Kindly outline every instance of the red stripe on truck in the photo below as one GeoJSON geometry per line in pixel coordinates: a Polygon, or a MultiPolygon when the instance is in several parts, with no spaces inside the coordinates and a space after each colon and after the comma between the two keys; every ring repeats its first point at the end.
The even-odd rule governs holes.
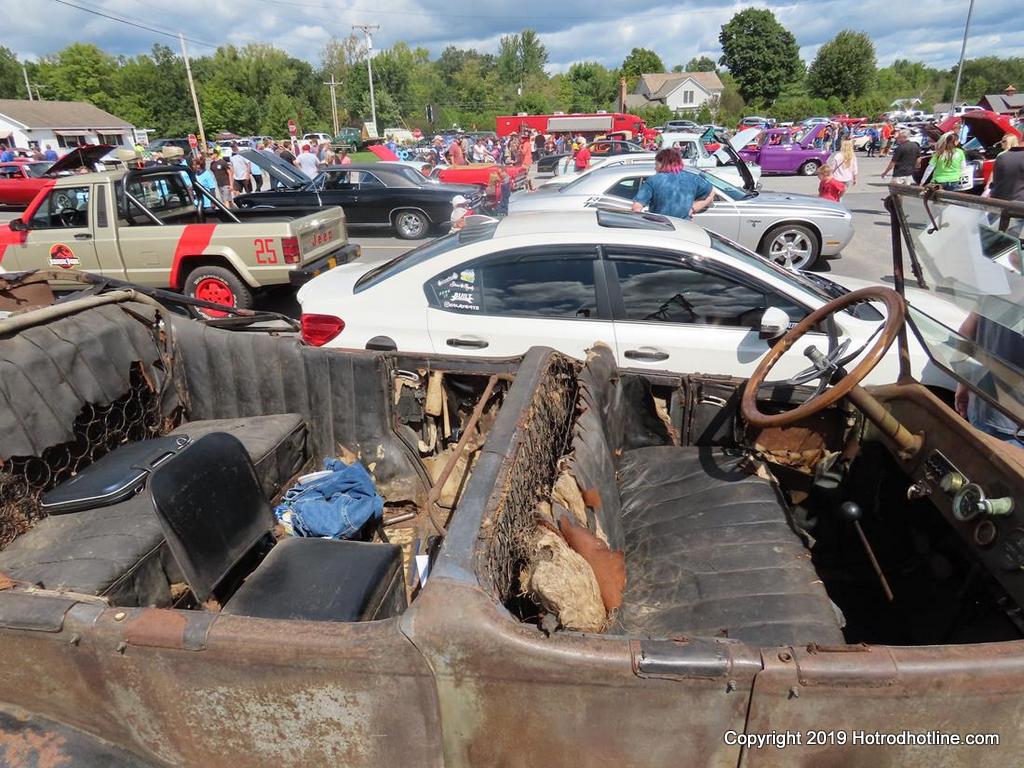
{"type": "Polygon", "coordinates": [[[185,257],[202,255],[204,250],[208,247],[217,224],[194,224],[185,226],[176,246],[172,262],[169,280],[170,287],[176,289],[180,287],[180,270],[181,262],[185,257]]]}
{"type": "MultiPolygon", "coordinates": [[[[56,184],[56,179],[46,179],[42,184],[36,195],[19,218],[25,222],[29,222],[45,198],[56,184]]],[[[12,231],[7,225],[0,229],[0,264],[2,264],[3,258],[9,245],[15,245],[23,243],[27,237],[28,231],[12,231]]]]}

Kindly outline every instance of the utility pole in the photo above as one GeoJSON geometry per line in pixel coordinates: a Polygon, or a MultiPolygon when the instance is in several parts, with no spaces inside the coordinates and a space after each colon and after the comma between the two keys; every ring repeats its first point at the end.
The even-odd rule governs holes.
{"type": "Polygon", "coordinates": [[[334,135],[337,136],[339,132],[339,124],[337,104],[336,93],[336,87],[338,84],[335,80],[334,76],[332,73],[330,82],[325,82],[324,85],[329,86],[330,90],[331,104],[334,131],[334,135]]]}
{"type": "Polygon", "coordinates": [[[955,85],[952,106],[954,113],[958,103],[960,85],[968,37],[971,18],[974,6],[974,0],[970,0],[970,4],[966,21],[956,80],[955,85]]]}
{"type": "Polygon", "coordinates": [[[201,116],[199,104],[195,88],[189,59],[186,48],[184,36],[179,32],[179,38],[186,69],[187,76],[199,131],[200,147],[202,152],[206,152],[206,141],[204,128],[201,116]]]}
{"type": "Polygon", "coordinates": [[[28,100],[32,101],[33,99],[32,91],[27,72],[25,65],[23,63],[22,67],[24,78],[25,84],[28,94],[28,100]]]}
{"type": "Polygon", "coordinates": [[[362,31],[366,40],[367,50],[367,61],[370,99],[371,103],[371,116],[374,136],[379,136],[377,129],[377,125],[372,68],[372,51],[373,45],[371,32],[379,29],[381,25],[352,25],[352,29],[362,31]]]}

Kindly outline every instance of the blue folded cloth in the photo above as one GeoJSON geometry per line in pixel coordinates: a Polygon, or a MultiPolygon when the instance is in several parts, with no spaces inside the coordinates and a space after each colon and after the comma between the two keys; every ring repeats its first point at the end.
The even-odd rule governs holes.
{"type": "Polygon", "coordinates": [[[355,536],[370,519],[382,519],[384,499],[376,493],[374,480],[364,466],[358,462],[348,465],[338,459],[326,458],[323,466],[330,474],[296,484],[284,494],[281,504],[275,508],[275,517],[297,536],[345,539],[355,536]]]}

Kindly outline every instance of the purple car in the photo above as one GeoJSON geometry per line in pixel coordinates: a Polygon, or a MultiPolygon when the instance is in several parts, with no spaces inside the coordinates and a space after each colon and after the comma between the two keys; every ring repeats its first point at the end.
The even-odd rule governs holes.
{"type": "Polygon", "coordinates": [[[766,130],[759,135],[739,153],[744,161],[759,164],[764,174],[769,175],[797,174],[809,176],[815,174],[818,168],[826,162],[831,154],[823,139],[827,125],[819,124],[811,127],[805,131],[801,130],[794,132],[789,128],[775,128],[766,130]]]}

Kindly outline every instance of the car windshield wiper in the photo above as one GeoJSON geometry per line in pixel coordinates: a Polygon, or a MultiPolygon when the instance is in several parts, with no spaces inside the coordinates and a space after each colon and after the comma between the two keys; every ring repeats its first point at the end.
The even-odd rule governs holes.
{"type": "Polygon", "coordinates": [[[803,271],[800,276],[821,288],[831,299],[839,298],[845,295],[849,291],[837,283],[821,276],[820,274],[811,272],[803,271]]]}

